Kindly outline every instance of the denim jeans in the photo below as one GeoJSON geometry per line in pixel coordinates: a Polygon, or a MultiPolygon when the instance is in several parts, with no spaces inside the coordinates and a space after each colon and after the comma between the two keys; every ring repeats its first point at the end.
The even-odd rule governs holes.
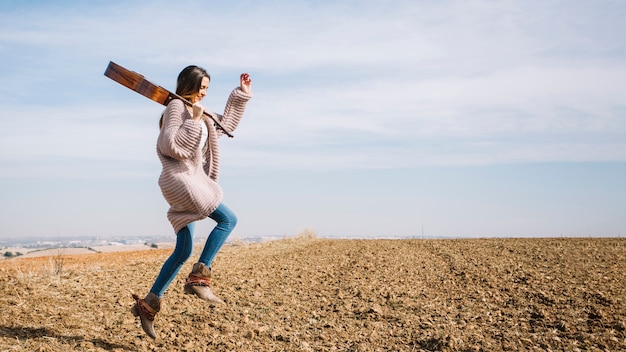
{"type": "MultiPolygon", "coordinates": [[[[193,234],[195,223],[191,223],[180,230],[177,234],[176,246],[173,252],[163,265],[159,274],[156,279],[154,284],[150,291],[159,297],[163,297],[162,296],[181,268],[191,255],[193,250],[193,234]]],[[[234,228],[237,222],[236,215],[225,205],[222,202],[210,216],[208,217],[218,222],[209,235],[198,261],[209,267],[226,240],[234,228]]]]}

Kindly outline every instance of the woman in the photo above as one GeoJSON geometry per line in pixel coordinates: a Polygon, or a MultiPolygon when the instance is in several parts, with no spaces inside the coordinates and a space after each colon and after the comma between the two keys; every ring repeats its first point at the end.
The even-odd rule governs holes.
{"type": "MultiPolygon", "coordinates": [[[[176,245],[174,251],[164,264],[150,291],[144,299],[132,295],[136,302],[131,310],[134,315],[140,317],[143,330],[152,338],[156,338],[153,324],[155,315],[159,312],[163,294],[193,251],[193,222],[208,217],[216,221],[216,225],[208,237],[198,262],[194,264],[185,284],[184,292],[213,303],[224,303],[210,291],[211,263],[238,221],[236,216],[227,206],[222,203],[223,193],[218,183],[219,169],[219,146],[217,138],[226,132],[217,128],[211,119],[203,115],[204,109],[199,103],[205,96],[211,78],[204,69],[196,66],[188,66],[180,72],[177,81],[176,93],[193,103],[193,107],[188,107],[179,99],[172,100],[167,106],[161,117],[160,132],[157,142],[157,152],[163,168],[159,180],[159,185],[163,195],[170,206],[167,216],[177,235],[176,245]]],[[[234,89],[228,99],[223,116],[206,111],[217,120],[229,133],[235,129],[243,116],[247,102],[251,97],[251,80],[247,72],[240,75],[240,87],[234,89]]]]}

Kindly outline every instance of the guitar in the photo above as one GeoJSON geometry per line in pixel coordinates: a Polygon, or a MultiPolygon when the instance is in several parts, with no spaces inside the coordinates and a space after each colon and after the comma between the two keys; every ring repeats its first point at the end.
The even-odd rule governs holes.
{"type": "MultiPolygon", "coordinates": [[[[173,99],[180,99],[185,105],[190,106],[194,105],[190,101],[180,96],[150,82],[137,72],[131,71],[111,61],[110,61],[104,73],[104,75],[126,87],[152,100],[165,106],[173,99]]],[[[220,129],[228,136],[232,138],[234,136],[223,127],[215,117],[205,111],[202,114],[212,119],[216,126],[220,129]]]]}

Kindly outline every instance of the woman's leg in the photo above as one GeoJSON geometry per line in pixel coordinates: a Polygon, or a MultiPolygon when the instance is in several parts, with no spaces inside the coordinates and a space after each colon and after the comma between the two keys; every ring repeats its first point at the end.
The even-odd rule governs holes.
{"type": "Polygon", "coordinates": [[[217,222],[216,226],[211,232],[206,242],[199,259],[199,262],[204,264],[210,268],[211,264],[219,250],[220,250],[225,241],[232,231],[237,223],[237,216],[226,206],[222,202],[213,213],[209,215],[210,218],[217,222]]]}
{"type": "Polygon", "coordinates": [[[189,258],[192,253],[193,247],[193,229],[195,224],[192,223],[178,231],[176,245],[174,251],[164,264],[150,292],[154,293],[160,299],[185,262],[189,258]]]}

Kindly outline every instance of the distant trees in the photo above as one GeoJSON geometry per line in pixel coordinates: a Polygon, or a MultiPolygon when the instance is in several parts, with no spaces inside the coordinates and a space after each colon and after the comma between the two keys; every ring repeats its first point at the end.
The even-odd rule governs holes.
{"type": "Polygon", "coordinates": [[[6,258],[10,258],[23,255],[21,252],[18,252],[14,253],[10,251],[8,251],[3,254],[3,256],[6,258]]]}

